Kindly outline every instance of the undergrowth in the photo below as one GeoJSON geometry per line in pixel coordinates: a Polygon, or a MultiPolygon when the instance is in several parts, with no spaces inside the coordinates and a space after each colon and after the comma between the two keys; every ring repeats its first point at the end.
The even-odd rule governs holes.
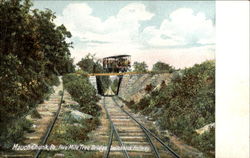
{"type": "MultiPolygon", "coordinates": [[[[60,145],[68,145],[73,144],[77,145],[86,143],[87,140],[89,140],[88,134],[93,130],[97,128],[100,124],[100,118],[99,120],[100,112],[100,108],[97,104],[100,98],[96,95],[96,91],[94,87],[90,83],[87,77],[81,75],[73,74],[68,74],[62,77],[63,80],[64,88],[68,91],[71,96],[78,104],[72,104],[64,106],[71,110],[63,113],[59,122],[55,126],[52,132],[48,142],[49,144],[60,145]],[[89,119],[82,119],[78,120],[73,117],[70,111],[72,110],[77,110],[84,113],[93,116],[89,119]]],[[[85,153],[82,151],[75,151],[71,150],[67,151],[60,151],[67,157],[83,157],[85,153]]],[[[50,152],[44,152],[41,157],[50,157],[59,152],[52,151],[50,152]]]]}
{"type": "Polygon", "coordinates": [[[170,131],[176,135],[187,143],[194,146],[200,150],[210,155],[214,156],[215,150],[215,130],[213,129],[203,134],[199,135],[194,131],[210,123],[215,122],[215,65],[214,61],[207,61],[201,64],[197,64],[190,68],[187,68],[179,71],[175,71],[172,75],[171,82],[166,85],[163,82],[159,90],[151,91],[152,87],[148,85],[145,90],[150,94],[141,99],[139,103],[134,103],[133,101],[127,102],[128,107],[132,109],[135,112],[139,112],[144,115],[150,116],[155,120],[162,130],[166,129],[170,131]]]}

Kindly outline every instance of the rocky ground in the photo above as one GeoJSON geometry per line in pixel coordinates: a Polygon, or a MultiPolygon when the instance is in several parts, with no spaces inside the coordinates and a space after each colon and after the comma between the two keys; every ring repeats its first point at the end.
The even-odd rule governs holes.
{"type": "Polygon", "coordinates": [[[161,74],[147,74],[129,75],[124,75],[120,86],[119,97],[120,97],[125,100],[128,101],[132,100],[136,102],[136,103],[140,101],[140,99],[146,95],[147,95],[146,91],[143,89],[145,89],[147,85],[151,84],[154,88],[159,88],[160,85],[164,80],[165,84],[168,84],[171,78],[171,74],[167,73],[163,73],[161,74]]]}

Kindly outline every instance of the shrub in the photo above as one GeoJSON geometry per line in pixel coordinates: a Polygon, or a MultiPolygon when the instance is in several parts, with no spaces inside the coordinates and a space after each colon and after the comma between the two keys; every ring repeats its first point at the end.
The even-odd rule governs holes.
{"type": "Polygon", "coordinates": [[[197,64],[192,67],[177,71],[174,72],[172,77],[171,82],[166,85],[162,83],[161,89],[150,93],[150,97],[146,96],[141,99],[139,103],[129,106],[130,108],[135,109],[136,112],[141,111],[145,115],[151,115],[157,120],[159,120],[159,124],[161,129],[167,129],[187,142],[195,146],[205,152],[208,150],[214,150],[215,145],[214,142],[214,136],[212,132],[198,136],[194,132],[195,130],[215,121],[215,65],[214,61],[207,61],[201,64],[197,64]],[[157,112],[159,108],[162,109],[160,116],[157,112]],[[210,147],[205,147],[207,145],[210,147]]]}
{"type": "Polygon", "coordinates": [[[111,89],[116,95],[117,92],[119,80],[117,77],[112,83],[111,85],[111,89]]]}
{"type": "Polygon", "coordinates": [[[213,128],[208,131],[200,135],[195,134],[192,138],[191,143],[192,144],[196,146],[198,148],[202,150],[207,152],[209,154],[213,153],[215,146],[215,129],[213,128]]]}
{"type": "Polygon", "coordinates": [[[150,104],[150,98],[149,97],[145,97],[141,99],[140,102],[136,103],[136,104],[132,101],[130,102],[130,106],[128,106],[136,111],[134,112],[138,112],[142,111],[147,108],[150,104]]]}
{"type": "Polygon", "coordinates": [[[174,68],[168,64],[164,63],[159,61],[160,62],[155,63],[153,66],[152,71],[155,72],[165,72],[172,73],[174,70],[174,68]]]}
{"type": "Polygon", "coordinates": [[[75,128],[73,128],[69,126],[70,127],[67,127],[65,136],[68,140],[73,141],[71,140],[75,141],[79,141],[84,142],[86,139],[87,141],[88,136],[86,134],[88,129],[85,127],[77,126],[79,127],[75,126],[73,127],[75,128]]]}
{"type": "Polygon", "coordinates": [[[149,93],[153,90],[154,86],[151,84],[148,85],[147,84],[144,90],[148,93],[149,93]]]}
{"type": "Polygon", "coordinates": [[[66,112],[64,115],[64,119],[60,122],[52,133],[51,137],[49,138],[49,142],[55,144],[60,144],[79,143],[84,143],[87,139],[88,141],[88,133],[93,130],[97,128],[100,123],[100,120],[96,117],[89,119],[84,119],[80,121],[78,121],[70,117],[67,116],[69,116],[66,112]],[[62,134],[61,131],[64,131],[62,134]],[[76,125],[73,124],[76,123],[76,125]]]}
{"type": "MultiPolygon", "coordinates": [[[[77,64],[81,69],[83,72],[88,73],[102,73],[106,72],[103,68],[101,64],[95,60],[95,54],[91,54],[89,53],[83,58],[77,64]]],[[[96,78],[98,81],[99,85],[96,85],[99,87],[98,90],[100,94],[104,94],[111,84],[111,81],[109,76],[96,76],[96,78]]]]}
{"type": "Polygon", "coordinates": [[[32,124],[32,122],[24,118],[16,120],[12,123],[7,125],[7,127],[5,129],[1,128],[0,133],[1,133],[0,138],[0,148],[10,148],[16,143],[21,143],[24,138],[23,135],[25,132],[29,132],[32,124]]]}
{"type": "Polygon", "coordinates": [[[96,92],[95,88],[91,85],[87,77],[82,76],[75,74],[68,74],[63,77],[63,81],[65,89],[69,92],[71,96],[75,101],[79,103],[80,107],[80,111],[91,115],[96,116],[99,114],[100,107],[96,104],[99,100],[100,98],[96,96],[96,92]]]}
{"type": "Polygon", "coordinates": [[[144,62],[134,62],[133,66],[134,70],[134,72],[147,72],[148,71],[147,67],[148,68],[147,64],[143,61],[144,62]]]}
{"type": "Polygon", "coordinates": [[[61,96],[63,95],[63,91],[61,90],[57,93],[61,96]]]}

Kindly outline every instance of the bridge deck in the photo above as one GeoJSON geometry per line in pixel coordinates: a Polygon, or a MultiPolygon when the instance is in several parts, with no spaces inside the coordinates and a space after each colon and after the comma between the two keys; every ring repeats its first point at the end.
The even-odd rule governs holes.
{"type": "Polygon", "coordinates": [[[122,73],[96,73],[88,74],[88,76],[112,76],[125,75],[140,74],[145,74],[149,72],[124,72],[122,73]]]}

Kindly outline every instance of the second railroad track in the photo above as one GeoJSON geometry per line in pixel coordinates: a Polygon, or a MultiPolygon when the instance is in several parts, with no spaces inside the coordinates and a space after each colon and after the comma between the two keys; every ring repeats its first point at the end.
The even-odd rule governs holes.
{"type": "Polygon", "coordinates": [[[137,117],[125,110],[124,109],[122,104],[117,97],[103,97],[103,103],[108,119],[110,123],[110,131],[107,149],[104,155],[104,158],[113,157],[124,157],[128,158],[133,157],[145,157],[168,158],[179,158],[179,155],[175,152],[166,144],[158,137],[138,121],[137,117]],[[114,148],[118,146],[121,148],[114,148]]]}

